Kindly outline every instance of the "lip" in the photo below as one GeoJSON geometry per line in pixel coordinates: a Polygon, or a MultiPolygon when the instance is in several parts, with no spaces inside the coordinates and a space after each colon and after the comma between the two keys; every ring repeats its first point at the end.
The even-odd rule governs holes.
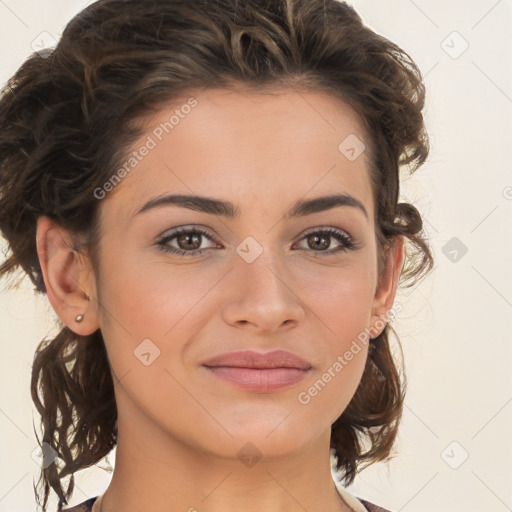
{"type": "Polygon", "coordinates": [[[283,350],[276,350],[264,353],[247,350],[221,354],[206,361],[202,364],[213,376],[245,390],[260,392],[270,392],[289,387],[304,379],[312,367],[308,362],[296,355],[283,350]]]}

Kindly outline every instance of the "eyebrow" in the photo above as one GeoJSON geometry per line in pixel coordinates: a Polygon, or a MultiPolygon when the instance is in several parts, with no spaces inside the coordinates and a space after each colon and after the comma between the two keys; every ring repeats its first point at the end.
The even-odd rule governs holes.
{"type": "MultiPolygon", "coordinates": [[[[232,219],[240,217],[240,209],[232,203],[208,197],[188,195],[161,195],[153,198],[146,202],[134,215],[135,216],[152,209],[166,205],[174,205],[192,210],[225,217],[232,219]]],[[[356,198],[348,194],[333,194],[312,199],[304,200],[300,200],[285,214],[286,218],[301,217],[335,208],[344,206],[354,208],[362,212],[368,220],[368,215],[367,211],[363,204],[356,198]]]]}

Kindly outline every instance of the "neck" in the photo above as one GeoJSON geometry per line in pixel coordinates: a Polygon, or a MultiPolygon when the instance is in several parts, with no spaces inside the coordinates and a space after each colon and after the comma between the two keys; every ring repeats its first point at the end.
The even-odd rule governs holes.
{"type": "Polygon", "coordinates": [[[115,460],[115,468],[110,485],[104,494],[101,504],[101,512],[133,512],[144,510],[155,512],[166,512],[178,510],[190,512],[220,512],[235,511],[254,512],[264,510],[268,512],[335,512],[351,510],[339,496],[331,474],[329,451],[330,431],[302,450],[285,457],[271,458],[254,454],[246,447],[246,456],[220,457],[207,453],[174,438],[154,425],[146,425],[141,436],[133,423],[127,424],[120,420],[118,426],[118,442],[115,460]]]}

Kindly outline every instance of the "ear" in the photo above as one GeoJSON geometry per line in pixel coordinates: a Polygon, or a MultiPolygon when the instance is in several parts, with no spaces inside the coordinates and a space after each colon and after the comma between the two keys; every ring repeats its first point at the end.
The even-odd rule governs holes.
{"type": "Polygon", "coordinates": [[[402,271],[405,260],[404,245],[404,236],[398,235],[393,238],[392,243],[385,248],[385,266],[379,279],[373,303],[370,331],[373,338],[381,334],[385,327],[388,314],[391,309],[394,302],[399,279],[402,271]]]}
{"type": "Polygon", "coordinates": [[[84,255],[74,248],[72,238],[67,230],[46,216],[38,218],[36,236],[37,251],[47,295],[53,308],[63,323],[69,327],[72,331],[80,335],[86,335],[91,334],[99,328],[96,293],[94,277],[90,260],[84,255]],[[74,319],[79,315],[83,315],[83,320],[79,323],[74,319]]]}

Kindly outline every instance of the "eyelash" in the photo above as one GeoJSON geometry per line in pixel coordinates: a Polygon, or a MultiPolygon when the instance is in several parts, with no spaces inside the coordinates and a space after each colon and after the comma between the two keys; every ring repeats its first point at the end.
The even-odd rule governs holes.
{"type": "MultiPolygon", "coordinates": [[[[215,238],[201,228],[185,228],[181,227],[175,229],[173,232],[163,237],[157,241],[157,246],[158,250],[168,253],[172,253],[182,256],[193,256],[201,254],[206,249],[199,249],[192,251],[187,251],[170,247],[167,245],[169,241],[182,234],[199,234],[209,239],[214,242],[219,243],[215,238]]],[[[351,237],[341,230],[334,228],[323,228],[306,233],[299,241],[303,240],[309,236],[314,235],[326,235],[334,238],[342,244],[337,249],[324,251],[315,251],[311,249],[306,249],[318,254],[327,256],[351,250],[355,250],[360,246],[351,237]]]]}

